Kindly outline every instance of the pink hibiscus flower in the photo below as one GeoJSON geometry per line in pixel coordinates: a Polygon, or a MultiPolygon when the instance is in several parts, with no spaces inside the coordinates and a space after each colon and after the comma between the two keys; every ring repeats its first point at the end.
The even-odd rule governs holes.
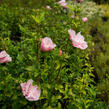
{"type": "Polygon", "coordinates": [[[64,6],[62,7],[67,8],[67,4],[65,0],[62,0],[58,2],[60,6],[64,6]]]}
{"type": "Polygon", "coordinates": [[[22,92],[26,99],[30,101],[37,101],[39,99],[41,92],[41,90],[37,88],[39,87],[36,85],[34,86],[32,85],[33,81],[32,79],[28,80],[27,82],[23,83],[21,83],[22,92]]]}
{"type": "Polygon", "coordinates": [[[41,50],[44,52],[50,51],[56,47],[56,43],[55,45],[50,38],[46,37],[44,38],[42,38],[41,41],[41,50]]]}
{"type": "Polygon", "coordinates": [[[69,31],[68,29],[68,32],[70,36],[71,37],[69,37],[72,42],[72,45],[75,47],[79,48],[83,50],[87,48],[88,47],[87,42],[84,41],[84,37],[80,34],[82,33],[80,32],[76,34],[75,31],[70,29],[69,31]]]}
{"type": "Polygon", "coordinates": [[[84,22],[87,22],[89,20],[87,19],[89,18],[86,17],[82,18],[83,23],[84,22]]]}
{"type": "Polygon", "coordinates": [[[46,8],[46,9],[51,10],[51,7],[47,5],[46,8]]]}
{"type": "Polygon", "coordinates": [[[7,54],[5,50],[3,51],[1,51],[0,54],[0,63],[4,63],[11,62],[12,61],[11,57],[7,54]]]}

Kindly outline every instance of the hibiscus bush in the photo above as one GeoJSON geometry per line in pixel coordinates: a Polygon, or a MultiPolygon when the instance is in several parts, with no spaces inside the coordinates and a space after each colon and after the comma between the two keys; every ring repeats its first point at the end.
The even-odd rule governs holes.
{"type": "Polygon", "coordinates": [[[81,10],[79,6],[74,5],[74,8],[71,4],[67,4],[64,0],[59,2],[54,2],[49,6],[41,8],[43,9],[38,9],[15,7],[9,7],[6,5],[0,6],[0,52],[0,105],[1,109],[35,109],[84,109],[82,108],[89,109],[94,108],[95,105],[100,103],[96,96],[97,91],[94,86],[94,82],[93,79],[94,75],[92,73],[93,67],[90,65],[88,56],[90,51],[91,41],[91,36],[87,34],[87,31],[83,28],[87,20],[83,21],[79,14],[81,10]],[[71,17],[73,13],[76,17],[71,17]]]}

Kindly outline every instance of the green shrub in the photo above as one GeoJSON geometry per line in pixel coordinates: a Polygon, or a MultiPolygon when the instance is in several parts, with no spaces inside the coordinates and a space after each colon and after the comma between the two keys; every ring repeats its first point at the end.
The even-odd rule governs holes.
{"type": "MultiPolygon", "coordinates": [[[[81,109],[85,108],[86,109],[93,108],[98,103],[102,105],[103,104],[97,100],[96,96],[96,90],[93,84],[94,84],[92,71],[93,69],[90,64],[88,54],[91,49],[82,50],[73,47],[71,41],[69,40],[68,29],[73,29],[77,32],[81,31],[82,35],[84,35],[85,39],[88,43],[89,47],[91,44],[90,37],[85,30],[82,23],[81,18],[77,18],[71,19],[71,13],[67,13],[67,8],[66,10],[56,4],[51,6],[52,10],[48,10],[44,8],[39,10],[27,8],[14,8],[16,7],[11,8],[6,6],[1,6],[0,9],[0,50],[6,50],[8,54],[12,57],[12,62],[3,64],[0,64],[0,108],[3,109],[24,109],[22,108],[29,109],[81,109]],[[23,95],[21,90],[20,83],[27,81],[29,79],[33,79],[35,84],[39,86],[41,90],[41,96],[38,101],[34,102],[27,101],[23,95]],[[40,39],[45,37],[50,37],[57,46],[55,49],[49,52],[42,52],[40,49],[40,39]],[[60,48],[63,52],[62,56],[59,56],[59,52],[60,48]]],[[[72,10],[76,13],[79,7],[73,7],[72,10]]]]}

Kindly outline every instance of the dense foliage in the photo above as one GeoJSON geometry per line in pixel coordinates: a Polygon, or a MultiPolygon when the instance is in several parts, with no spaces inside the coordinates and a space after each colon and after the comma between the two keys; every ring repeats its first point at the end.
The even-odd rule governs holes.
{"type": "Polygon", "coordinates": [[[95,43],[94,45],[94,49],[91,56],[91,60],[92,64],[94,67],[95,68],[94,73],[96,77],[95,79],[98,90],[100,91],[99,98],[104,101],[107,105],[107,109],[109,105],[108,103],[109,101],[109,66],[108,68],[109,64],[108,62],[109,60],[109,48],[108,50],[109,44],[109,18],[108,11],[105,10],[109,10],[109,6],[107,5],[102,5],[99,7],[104,7],[103,10],[104,10],[103,14],[101,18],[99,16],[97,19],[97,17],[92,21],[92,25],[93,25],[90,32],[92,34],[94,43],[95,43]],[[97,20],[98,22],[95,21],[97,20]]]}
{"type": "MultiPolygon", "coordinates": [[[[91,8],[93,3],[88,2],[84,2],[84,4],[78,4],[73,2],[68,4],[68,8],[64,8],[55,2],[47,1],[47,6],[50,2],[51,9],[49,10],[43,6],[42,9],[29,8],[25,7],[25,8],[17,6],[13,7],[10,7],[10,4],[0,6],[0,51],[5,50],[12,58],[12,62],[6,63],[0,63],[0,109],[24,109],[22,108],[30,109],[88,109],[101,109],[99,108],[105,109],[105,104],[97,99],[98,89],[96,91],[94,79],[93,81],[94,75],[92,74],[93,68],[89,61],[90,46],[92,46],[91,37],[88,33],[88,30],[84,28],[86,24],[82,21],[82,17],[86,16],[91,19],[91,18],[87,12],[87,7],[86,11],[82,11],[87,4],[90,5],[92,16],[98,11],[94,11],[94,7],[91,8]],[[38,101],[28,101],[23,95],[22,90],[20,84],[30,79],[34,79],[34,85],[38,85],[41,90],[41,95],[38,101]],[[72,42],[69,39],[68,29],[72,29],[76,31],[76,33],[81,31],[81,33],[84,37],[88,44],[88,48],[84,50],[80,50],[80,49],[72,46],[72,42]],[[46,52],[41,51],[41,41],[43,37],[48,37],[52,39],[56,46],[52,51],[46,52]],[[59,54],[60,50],[62,50],[62,55],[59,54]],[[70,17],[74,14],[74,18],[70,17]]],[[[94,3],[95,9],[96,7],[94,3]]]]}

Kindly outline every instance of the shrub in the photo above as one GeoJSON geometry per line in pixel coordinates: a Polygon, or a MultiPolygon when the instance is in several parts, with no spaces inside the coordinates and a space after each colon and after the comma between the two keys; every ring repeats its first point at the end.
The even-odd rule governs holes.
{"type": "MultiPolygon", "coordinates": [[[[86,32],[83,27],[83,23],[80,18],[76,17],[73,20],[71,17],[71,13],[68,12],[68,10],[61,7],[57,4],[51,6],[52,10],[48,10],[44,8],[39,10],[29,8],[9,7],[5,5],[0,7],[0,46],[1,46],[0,50],[6,50],[8,54],[12,57],[12,62],[8,63],[0,64],[0,105],[1,109],[7,109],[5,108],[16,109],[23,109],[21,108],[32,109],[71,109],[86,108],[84,109],[93,108],[96,103],[99,103],[96,97],[96,90],[93,84],[94,84],[93,77],[95,76],[91,73],[93,69],[89,62],[88,53],[90,49],[83,50],[73,47],[71,42],[69,39],[68,30],[73,29],[77,32],[81,31],[81,33],[85,38],[89,46],[91,45],[90,36],[86,32]],[[36,83],[41,90],[41,95],[39,101],[33,102],[26,100],[22,93],[20,84],[26,82],[30,79],[34,80],[34,86],[36,83]],[[45,37],[49,37],[57,45],[52,51],[46,52],[41,51],[40,47],[41,43],[40,40],[45,37]],[[60,50],[62,50],[62,56],[58,55],[60,50]]],[[[79,7],[77,6],[71,8],[75,14],[79,8],[79,7]]]]}

